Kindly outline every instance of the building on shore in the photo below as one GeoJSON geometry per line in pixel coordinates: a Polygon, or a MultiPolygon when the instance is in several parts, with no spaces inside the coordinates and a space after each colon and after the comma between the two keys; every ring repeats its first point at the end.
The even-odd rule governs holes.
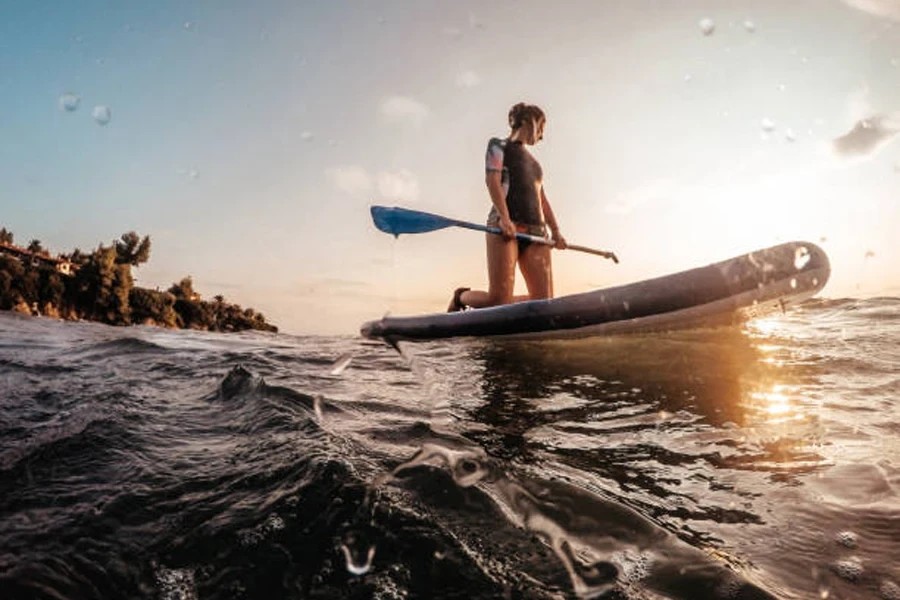
{"type": "Polygon", "coordinates": [[[74,275],[78,267],[67,258],[61,257],[50,257],[52,256],[32,252],[26,249],[10,244],[4,242],[0,242],[0,255],[6,255],[14,258],[18,260],[24,265],[29,265],[35,267],[42,266],[54,269],[60,273],[69,276],[74,275]]]}

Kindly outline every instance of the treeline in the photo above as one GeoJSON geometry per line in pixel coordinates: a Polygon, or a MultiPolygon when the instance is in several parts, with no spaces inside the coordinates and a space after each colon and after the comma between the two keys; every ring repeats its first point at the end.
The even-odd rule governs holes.
{"type": "MultiPolygon", "coordinates": [[[[220,295],[209,301],[202,300],[194,290],[191,277],[186,277],[165,291],[135,287],[131,269],[149,261],[151,244],[149,236],[142,238],[135,232],[128,232],[110,246],[101,245],[92,253],[84,253],[77,249],[61,258],[72,262],[74,273],[66,276],[42,261],[28,261],[0,253],[0,309],[48,315],[68,319],[83,319],[115,325],[147,324],[173,328],[187,328],[218,331],[238,331],[251,329],[276,332],[278,328],[266,322],[264,315],[252,309],[229,303],[220,295]]],[[[0,232],[0,241],[12,245],[13,235],[4,228],[0,232]]],[[[33,240],[28,249],[33,252],[39,249],[43,256],[49,256],[37,240],[33,240]]]]}

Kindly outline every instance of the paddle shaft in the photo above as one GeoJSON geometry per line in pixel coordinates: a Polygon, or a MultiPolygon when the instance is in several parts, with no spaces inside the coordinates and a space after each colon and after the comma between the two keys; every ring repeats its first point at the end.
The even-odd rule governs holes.
{"type": "MultiPolygon", "coordinates": [[[[571,244],[567,243],[566,249],[578,251],[595,255],[611,259],[618,264],[618,260],[614,253],[595,249],[579,245],[571,244]]],[[[461,227],[499,235],[503,235],[502,230],[498,228],[485,226],[467,222],[452,220],[455,225],[461,227]]],[[[555,240],[548,238],[516,232],[516,239],[553,246],[556,244],[555,240]]]]}
{"type": "MultiPolygon", "coordinates": [[[[372,206],[371,213],[376,226],[380,230],[393,235],[423,233],[454,226],[499,235],[503,235],[502,229],[450,218],[435,214],[396,207],[372,206]]],[[[567,244],[566,248],[599,256],[619,262],[615,253],[572,244],[567,244]]],[[[546,245],[555,246],[555,241],[549,238],[516,232],[516,239],[546,245]]]]}

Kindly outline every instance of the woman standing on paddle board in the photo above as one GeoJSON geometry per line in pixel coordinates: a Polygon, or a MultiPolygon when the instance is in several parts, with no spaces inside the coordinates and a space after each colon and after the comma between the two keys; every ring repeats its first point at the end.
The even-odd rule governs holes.
{"type": "Polygon", "coordinates": [[[488,292],[459,287],[454,293],[448,312],[506,304],[518,301],[553,297],[551,246],[515,239],[516,232],[545,236],[548,225],[556,248],[564,249],[566,244],[544,191],[541,166],[525,147],[542,140],[546,118],[544,112],[537,106],[519,102],[510,109],[508,117],[511,133],[506,139],[492,138],[488,144],[486,156],[486,184],[493,204],[486,225],[502,229],[503,236],[486,234],[489,285],[488,292]],[[517,262],[527,287],[529,295],[514,297],[515,269],[517,262]]]}

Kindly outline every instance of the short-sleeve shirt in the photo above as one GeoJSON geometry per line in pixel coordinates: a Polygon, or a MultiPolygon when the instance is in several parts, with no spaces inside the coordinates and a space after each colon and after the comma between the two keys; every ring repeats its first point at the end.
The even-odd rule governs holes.
{"type": "Polygon", "coordinates": [[[506,196],[506,202],[510,217],[513,222],[528,225],[543,225],[544,221],[541,207],[540,190],[542,179],[542,170],[540,165],[521,142],[497,138],[491,138],[488,143],[486,154],[486,171],[501,171],[501,180],[506,196]]]}

